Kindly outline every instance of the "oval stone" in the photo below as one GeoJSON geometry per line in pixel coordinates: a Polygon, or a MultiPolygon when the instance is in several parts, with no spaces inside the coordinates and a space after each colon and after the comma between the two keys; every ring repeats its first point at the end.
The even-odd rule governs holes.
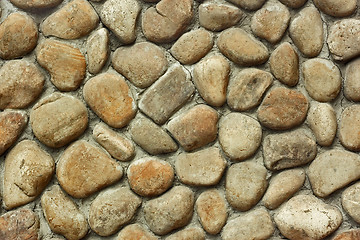
{"type": "Polygon", "coordinates": [[[313,0],[315,6],[325,13],[332,16],[337,17],[343,17],[351,15],[356,10],[357,4],[357,0],[313,0]]]}
{"type": "Polygon", "coordinates": [[[353,151],[360,151],[360,135],[358,134],[360,131],[360,106],[358,105],[353,105],[346,108],[342,111],[339,127],[339,138],[342,145],[346,148],[353,151]]]}
{"type": "Polygon", "coordinates": [[[360,83],[358,80],[360,77],[360,58],[357,59],[349,63],[346,68],[344,84],[344,93],[347,99],[351,100],[352,101],[359,102],[360,100],[360,83]]]}
{"type": "Polygon", "coordinates": [[[107,61],[107,60],[109,56],[109,33],[107,29],[103,28],[101,28],[93,33],[87,40],[86,45],[88,61],[88,71],[93,74],[100,72],[103,67],[107,61]]]}
{"type": "Polygon", "coordinates": [[[188,227],[173,234],[166,238],[165,240],[182,240],[186,239],[199,240],[205,240],[205,235],[204,231],[200,228],[196,227],[188,227]]]}
{"type": "Polygon", "coordinates": [[[154,236],[151,232],[146,230],[140,225],[136,223],[134,224],[132,224],[125,227],[120,231],[116,239],[117,240],[140,240],[138,239],[145,240],[158,240],[158,238],[154,236]]]}
{"type": "Polygon", "coordinates": [[[280,2],[281,2],[287,6],[293,8],[298,8],[304,5],[307,1],[308,0],[280,0],[280,2]]]}
{"type": "Polygon", "coordinates": [[[360,183],[358,182],[344,190],[341,196],[341,200],[342,206],[346,213],[350,215],[352,219],[356,221],[358,223],[360,223],[360,183]]]}
{"type": "Polygon", "coordinates": [[[240,7],[251,11],[259,9],[265,2],[267,0],[226,0],[240,7]]]}
{"type": "Polygon", "coordinates": [[[11,3],[17,7],[20,8],[27,10],[44,9],[54,7],[60,4],[63,0],[22,0],[10,0],[11,3]]]}

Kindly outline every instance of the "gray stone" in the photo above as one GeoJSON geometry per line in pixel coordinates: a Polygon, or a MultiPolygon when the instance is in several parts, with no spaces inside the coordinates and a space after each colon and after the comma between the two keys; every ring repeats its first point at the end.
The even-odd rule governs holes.
{"type": "Polygon", "coordinates": [[[351,217],[353,219],[358,223],[360,223],[360,197],[359,199],[360,193],[360,183],[358,182],[347,188],[342,192],[341,199],[342,206],[344,209],[351,217]]]}
{"type": "Polygon", "coordinates": [[[109,56],[109,33],[107,29],[103,28],[101,28],[93,33],[87,40],[86,44],[88,64],[88,71],[93,74],[99,73],[107,61],[107,60],[109,56]]]}
{"type": "Polygon", "coordinates": [[[339,127],[339,138],[342,145],[346,148],[353,151],[360,151],[360,135],[358,134],[360,131],[360,106],[358,105],[353,105],[344,109],[342,113],[341,112],[341,117],[339,127]]]}
{"type": "Polygon", "coordinates": [[[347,98],[352,101],[359,102],[360,100],[360,83],[358,80],[360,77],[360,58],[357,59],[349,63],[346,68],[344,84],[344,93],[346,97],[347,98]]]}

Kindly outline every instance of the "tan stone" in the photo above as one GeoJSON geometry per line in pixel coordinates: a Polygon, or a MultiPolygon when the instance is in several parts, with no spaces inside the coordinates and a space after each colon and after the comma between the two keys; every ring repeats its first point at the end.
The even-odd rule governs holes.
{"type": "Polygon", "coordinates": [[[131,224],[122,229],[116,239],[117,240],[158,240],[158,238],[156,237],[150,232],[146,230],[141,226],[138,224],[131,224]]]}
{"type": "Polygon", "coordinates": [[[358,134],[360,131],[360,124],[359,126],[360,118],[360,106],[358,105],[353,105],[346,108],[342,111],[339,127],[339,138],[342,145],[346,148],[353,151],[360,151],[360,135],[358,134]]]}
{"type": "Polygon", "coordinates": [[[251,11],[259,9],[265,2],[267,0],[226,0],[240,7],[251,11]]]}
{"type": "Polygon", "coordinates": [[[360,58],[357,59],[349,63],[346,68],[344,86],[344,93],[347,99],[358,102],[360,101],[360,81],[357,80],[360,78],[360,58]]]}
{"type": "Polygon", "coordinates": [[[44,9],[54,7],[60,4],[63,0],[22,0],[10,0],[11,3],[17,7],[20,8],[27,10],[44,9]]]}
{"type": "Polygon", "coordinates": [[[313,1],[315,5],[315,6],[325,13],[332,16],[337,17],[343,17],[351,15],[356,10],[357,4],[357,0],[315,0],[313,1]]]}
{"type": "Polygon", "coordinates": [[[359,182],[357,182],[343,191],[341,197],[341,203],[343,208],[346,212],[346,213],[350,215],[352,219],[356,221],[358,223],[360,223],[360,197],[359,199],[360,193],[360,186],[359,182]]]}
{"type": "Polygon", "coordinates": [[[164,240],[189,240],[187,239],[196,240],[205,240],[205,235],[204,231],[200,228],[196,227],[189,227],[177,232],[171,235],[164,240]]]}
{"type": "Polygon", "coordinates": [[[93,74],[99,73],[107,61],[107,60],[109,56],[109,33],[107,29],[103,28],[101,28],[93,33],[87,40],[86,45],[87,52],[88,66],[88,71],[93,74]]]}
{"type": "Polygon", "coordinates": [[[360,238],[360,230],[358,229],[351,229],[353,230],[349,230],[336,235],[334,239],[332,240],[356,240],[360,238]]]}
{"type": "Polygon", "coordinates": [[[308,0],[278,0],[287,6],[293,8],[298,8],[304,5],[307,1],[308,0]]]}

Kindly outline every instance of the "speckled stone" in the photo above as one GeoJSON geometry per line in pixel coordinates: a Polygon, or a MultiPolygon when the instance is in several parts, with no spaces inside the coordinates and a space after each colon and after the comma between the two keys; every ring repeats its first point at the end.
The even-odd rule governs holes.
{"type": "Polygon", "coordinates": [[[24,0],[10,0],[11,3],[17,7],[20,8],[27,10],[44,9],[54,7],[60,4],[63,0],[24,0]]]}
{"type": "Polygon", "coordinates": [[[356,221],[358,223],[360,223],[360,183],[358,182],[357,182],[343,191],[341,197],[341,201],[343,209],[350,215],[352,219],[356,221]]]}
{"type": "Polygon", "coordinates": [[[356,240],[360,238],[360,229],[353,229],[351,230],[350,230],[337,234],[333,240],[356,240]]]}
{"type": "Polygon", "coordinates": [[[92,33],[94,34],[90,35],[86,42],[88,69],[89,73],[95,74],[99,73],[107,61],[107,60],[109,56],[109,33],[107,29],[106,28],[102,28],[92,33]]]}
{"type": "Polygon", "coordinates": [[[315,6],[325,13],[332,16],[337,17],[343,17],[351,15],[356,10],[357,4],[357,0],[313,0],[315,6]]]}
{"type": "Polygon", "coordinates": [[[308,0],[278,0],[287,6],[293,8],[298,8],[304,5],[307,1],[308,0]]]}
{"type": "Polygon", "coordinates": [[[360,100],[360,81],[357,80],[360,78],[360,58],[357,59],[349,63],[346,68],[344,84],[344,93],[347,99],[348,99],[352,101],[359,102],[360,100]]]}
{"type": "Polygon", "coordinates": [[[151,232],[144,229],[141,225],[137,224],[131,224],[122,229],[119,233],[116,239],[117,240],[158,240],[158,238],[154,236],[151,232]]]}
{"type": "Polygon", "coordinates": [[[226,0],[240,7],[251,11],[259,9],[265,2],[267,0],[226,0]]]}
{"type": "Polygon", "coordinates": [[[358,105],[353,105],[344,109],[342,113],[341,112],[341,117],[339,127],[339,138],[342,145],[346,148],[353,151],[360,151],[360,135],[358,134],[360,131],[360,124],[359,126],[360,118],[360,106],[358,105]]]}
{"type": "Polygon", "coordinates": [[[185,240],[189,239],[194,240],[205,240],[205,234],[203,230],[201,228],[197,227],[188,227],[173,234],[166,238],[165,240],[185,240]]]}

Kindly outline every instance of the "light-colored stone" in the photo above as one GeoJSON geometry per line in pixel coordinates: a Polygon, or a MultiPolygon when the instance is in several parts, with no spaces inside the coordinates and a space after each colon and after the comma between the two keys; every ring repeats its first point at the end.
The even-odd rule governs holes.
{"type": "Polygon", "coordinates": [[[360,183],[358,182],[344,190],[341,196],[342,206],[345,211],[358,223],[360,223],[360,183]]]}
{"type": "Polygon", "coordinates": [[[109,54],[109,33],[107,29],[105,28],[101,28],[93,33],[87,40],[86,45],[87,52],[88,66],[88,71],[93,74],[95,74],[99,73],[107,61],[109,54]]]}
{"type": "Polygon", "coordinates": [[[360,134],[359,136],[360,128],[360,106],[358,105],[353,105],[348,107],[341,113],[341,117],[339,127],[339,138],[342,145],[346,148],[353,151],[360,151],[360,134]]]}
{"type": "Polygon", "coordinates": [[[259,9],[265,2],[267,0],[226,0],[240,7],[251,11],[259,9]]]}
{"type": "Polygon", "coordinates": [[[190,240],[188,239],[195,240],[205,240],[205,234],[203,230],[201,228],[197,227],[189,227],[177,232],[171,235],[164,240],[190,240]]]}
{"type": "Polygon", "coordinates": [[[278,0],[287,6],[293,8],[298,8],[304,5],[307,1],[308,0],[278,0]]]}
{"type": "Polygon", "coordinates": [[[117,236],[116,240],[158,240],[158,238],[156,237],[150,232],[146,230],[141,226],[138,224],[132,224],[127,226],[120,231],[118,236],[117,236]]]}
{"type": "Polygon", "coordinates": [[[357,59],[349,63],[346,68],[344,86],[344,93],[347,99],[358,102],[360,101],[360,81],[357,80],[360,78],[360,58],[357,59]]]}
{"type": "Polygon", "coordinates": [[[351,229],[353,230],[349,230],[336,235],[334,239],[332,240],[356,240],[360,239],[360,229],[351,229]]]}
{"type": "Polygon", "coordinates": [[[17,7],[20,8],[27,10],[44,9],[54,7],[60,4],[63,0],[22,0],[10,0],[11,3],[17,7]]]}
{"type": "Polygon", "coordinates": [[[356,10],[357,4],[357,0],[313,0],[315,6],[325,13],[332,16],[337,17],[343,17],[351,15],[356,10]]]}

